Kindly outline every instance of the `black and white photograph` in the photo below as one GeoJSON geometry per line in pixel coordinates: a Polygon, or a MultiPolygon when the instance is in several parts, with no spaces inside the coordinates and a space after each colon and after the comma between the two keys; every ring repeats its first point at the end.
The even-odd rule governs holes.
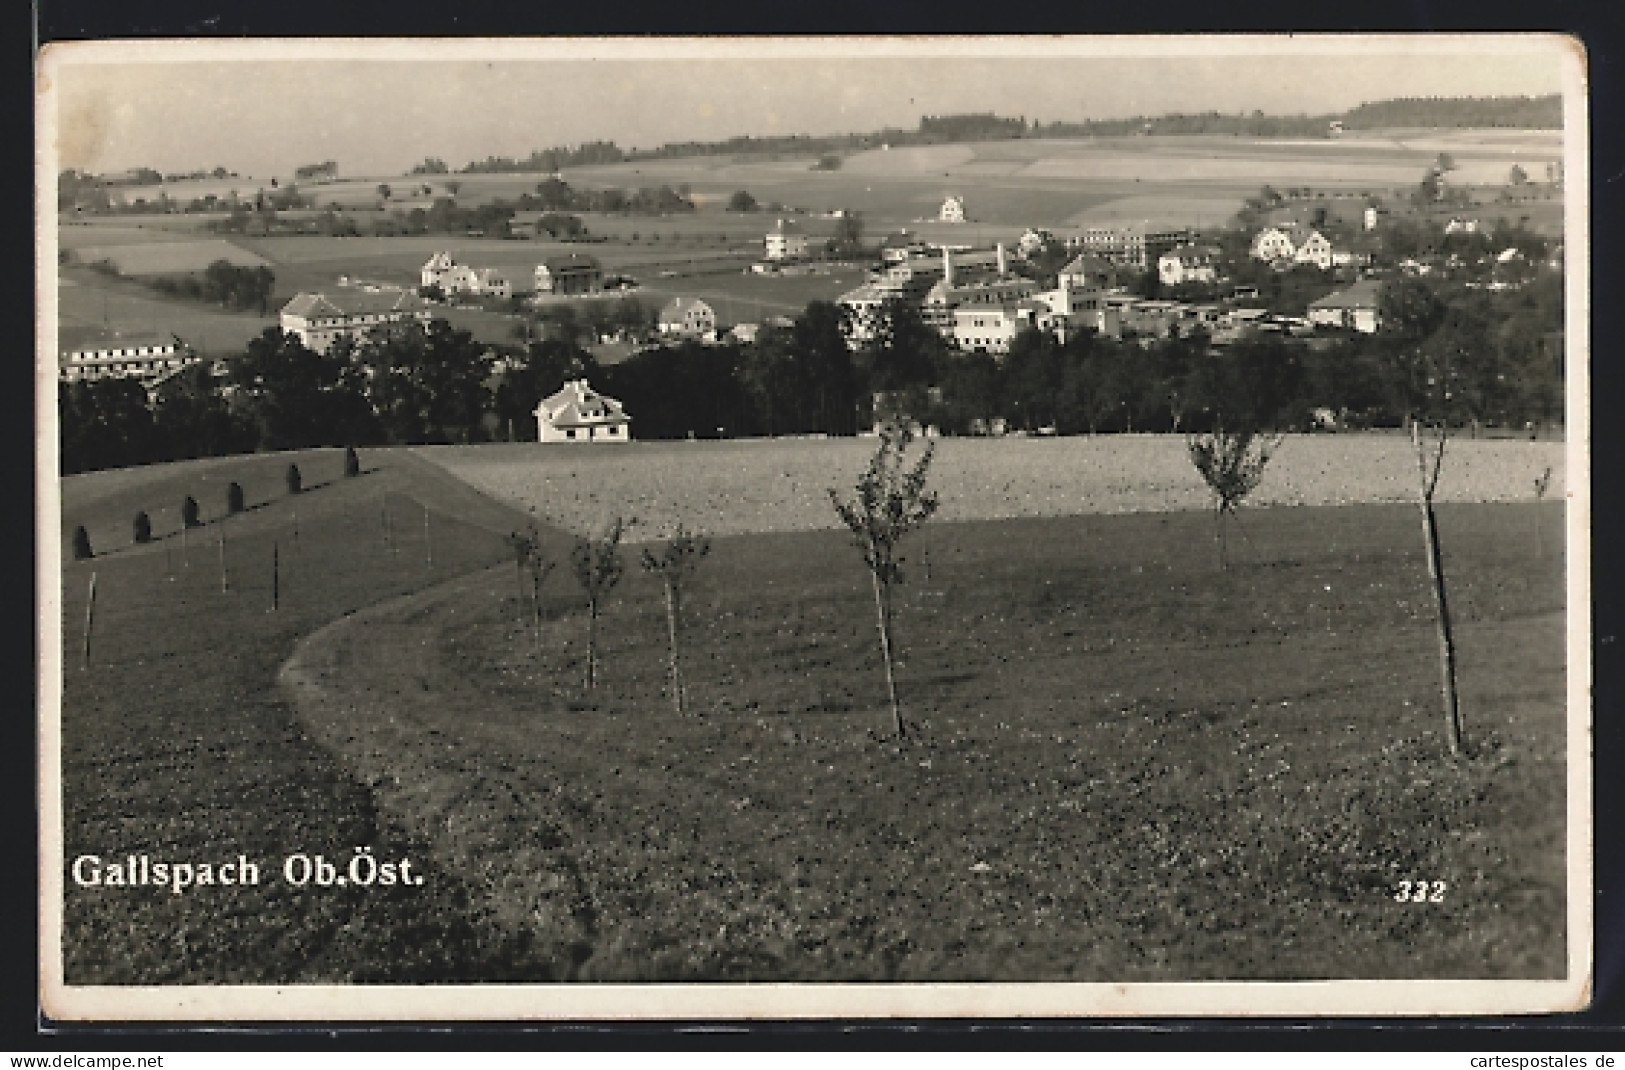
{"type": "Polygon", "coordinates": [[[1560,34],[1414,34],[1065,37],[169,39],[48,43],[36,77],[40,994],[59,1021],[533,1021],[1533,1014],[1584,1010],[1592,995],[1588,112],[1584,47],[1560,34]]]}

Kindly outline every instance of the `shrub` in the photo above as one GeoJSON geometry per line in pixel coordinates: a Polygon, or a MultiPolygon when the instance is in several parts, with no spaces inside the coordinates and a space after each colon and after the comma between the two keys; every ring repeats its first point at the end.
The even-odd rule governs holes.
{"type": "Polygon", "coordinates": [[[297,464],[290,463],[285,474],[285,480],[289,494],[299,494],[302,489],[302,476],[297,464]]]}
{"type": "Polygon", "coordinates": [[[192,496],[187,494],[182,503],[181,512],[183,526],[190,528],[197,527],[201,525],[198,501],[192,496]]]}
{"type": "Polygon", "coordinates": [[[241,513],[245,508],[244,493],[240,484],[234,481],[227,486],[227,508],[229,513],[234,514],[241,513]]]}
{"type": "Polygon", "coordinates": [[[1239,522],[1238,506],[1257,486],[1271,457],[1282,441],[1280,435],[1260,435],[1250,431],[1227,432],[1220,428],[1209,434],[1187,436],[1187,448],[1190,459],[1212,492],[1215,510],[1215,537],[1220,568],[1227,568],[1223,521],[1227,515],[1239,522]]]}
{"type": "Polygon", "coordinates": [[[136,543],[145,543],[150,542],[152,537],[150,520],[146,511],[138,511],[133,520],[133,538],[136,543]]]}
{"type": "Polygon", "coordinates": [[[93,554],[87,530],[83,525],[76,527],[73,536],[73,551],[75,560],[85,560],[93,558],[93,554]]]}
{"type": "Polygon", "coordinates": [[[357,477],[360,473],[359,455],[353,447],[346,447],[344,459],[344,477],[357,477]]]}

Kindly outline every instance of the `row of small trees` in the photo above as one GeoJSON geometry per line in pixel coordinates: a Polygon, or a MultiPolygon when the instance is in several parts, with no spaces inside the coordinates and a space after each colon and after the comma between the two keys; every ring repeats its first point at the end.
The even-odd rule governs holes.
{"type": "MultiPolygon", "coordinates": [[[[180,513],[183,530],[202,527],[201,508],[196,498],[188,493],[182,500],[180,513]]],[[[151,543],[153,536],[151,519],[147,511],[139,509],[132,521],[132,537],[135,544],[151,543]]],[[[246,509],[245,493],[240,483],[231,480],[226,489],[226,510],[228,515],[237,515],[246,509]]],[[[88,530],[80,524],[73,533],[72,543],[75,560],[87,560],[94,556],[88,530]]],[[[303,492],[303,476],[297,463],[290,463],[284,473],[284,481],[289,495],[296,495],[303,492]]],[[[353,447],[346,447],[343,472],[347,478],[360,475],[360,460],[353,447]]]]}
{"type": "MultiPolygon", "coordinates": [[[[893,425],[882,428],[879,446],[849,497],[832,488],[827,492],[836,513],[851,535],[871,576],[893,731],[899,740],[907,735],[896,684],[893,647],[894,589],[905,581],[900,542],[937,513],[941,499],[926,486],[933,445],[911,462],[907,455],[914,436],[907,427],[893,425]]],[[[1218,429],[1186,438],[1189,457],[1213,495],[1219,568],[1228,568],[1224,532],[1226,519],[1239,523],[1238,508],[1258,485],[1282,438],[1276,435],[1218,429]]],[[[1419,497],[1440,648],[1441,688],[1449,749],[1455,755],[1462,747],[1453,640],[1433,506],[1447,439],[1444,427],[1426,437],[1420,424],[1412,424],[1420,478],[1419,497]]],[[[685,710],[678,644],[683,586],[710,549],[708,540],[679,525],[660,551],[643,550],[642,566],[663,581],[667,610],[670,694],[677,713],[685,710]]],[[[589,609],[586,684],[591,689],[597,682],[597,622],[604,599],[622,576],[619,547],[627,526],[619,517],[602,534],[577,539],[570,560],[573,574],[586,595],[589,609]]],[[[535,527],[509,537],[517,555],[522,605],[528,585],[538,644],[540,640],[540,587],[555,566],[542,551],[535,527]]],[[[1535,484],[1542,496],[1550,471],[1535,484]]]]}

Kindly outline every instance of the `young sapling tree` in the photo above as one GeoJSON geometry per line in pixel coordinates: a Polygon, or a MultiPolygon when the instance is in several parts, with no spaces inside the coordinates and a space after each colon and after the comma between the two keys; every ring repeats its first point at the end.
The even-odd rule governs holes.
{"type": "Polygon", "coordinates": [[[244,490],[238,482],[232,481],[227,488],[227,509],[229,514],[235,514],[243,512],[245,508],[244,490]]]}
{"type": "Polygon", "coordinates": [[[935,492],[926,490],[926,478],[934,448],[928,443],[918,461],[910,467],[905,458],[914,436],[906,426],[886,425],[881,430],[879,447],[856,485],[856,497],[846,500],[833,488],[827,490],[833,507],[852,535],[871,574],[879,634],[894,730],[900,740],[905,734],[896,687],[892,639],[893,591],[904,579],[898,545],[906,534],[924,524],[936,511],[940,502],[935,492]]]}
{"type": "Polygon", "coordinates": [[[298,465],[290,462],[285,474],[285,481],[289,495],[298,495],[302,489],[302,476],[298,465]]]}
{"type": "Polygon", "coordinates": [[[186,528],[195,528],[201,525],[199,504],[193,496],[187,495],[183,500],[181,511],[182,526],[186,528]]]}
{"type": "Polygon", "coordinates": [[[151,541],[152,536],[150,519],[146,511],[138,511],[132,522],[132,533],[134,542],[143,544],[151,541]]]}
{"type": "Polygon", "coordinates": [[[1456,662],[1445,578],[1434,510],[1434,498],[1442,466],[1448,434],[1448,425],[1441,420],[1434,432],[1424,432],[1421,419],[1413,419],[1411,425],[1412,442],[1416,451],[1419,479],[1419,505],[1429,572],[1436,610],[1436,628],[1440,654],[1441,694],[1446,722],[1447,741],[1452,755],[1460,754],[1462,746],[1462,731],[1457,686],[1456,662]]]}
{"type": "Polygon", "coordinates": [[[586,687],[595,688],[597,676],[597,620],[605,597],[621,578],[623,570],[618,548],[625,529],[625,520],[616,517],[600,535],[578,538],[572,554],[573,571],[587,596],[589,607],[589,622],[586,675],[586,687]]]}
{"type": "Polygon", "coordinates": [[[94,557],[87,529],[82,524],[75,528],[72,539],[73,551],[75,560],[87,560],[94,557]]]}
{"type": "Polygon", "coordinates": [[[527,590],[530,604],[534,646],[538,659],[541,652],[541,613],[540,590],[556,564],[541,553],[539,537],[533,524],[524,532],[513,532],[507,537],[508,544],[515,554],[519,594],[518,601],[521,627],[523,627],[527,590]]]}
{"type": "Polygon", "coordinates": [[[359,476],[360,472],[360,464],[358,455],[354,447],[346,446],[344,457],[344,476],[348,478],[359,476]]]}
{"type": "Polygon", "coordinates": [[[1280,435],[1268,435],[1250,431],[1228,432],[1220,427],[1209,433],[1187,435],[1187,448],[1191,461],[1210,489],[1214,499],[1215,537],[1220,570],[1228,568],[1224,522],[1227,515],[1239,524],[1238,507],[1258,485],[1271,458],[1282,441],[1280,435]]]}
{"type": "Polygon", "coordinates": [[[669,672],[671,692],[675,710],[679,716],[684,712],[684,694],[680,670],[679,649],[679,628],[683,585],[696,568],[700,559],[708,555],[710,548],[709,539],[688,530],[679,522],[659,555],[647,548],[642,551],[642,564],[645,570],[657,574],[663,583],[666,599],[669,646],[669,672]]]}

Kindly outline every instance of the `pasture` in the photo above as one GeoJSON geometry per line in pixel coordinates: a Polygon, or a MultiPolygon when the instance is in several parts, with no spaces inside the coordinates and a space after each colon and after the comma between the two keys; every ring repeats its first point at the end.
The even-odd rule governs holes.
{"type": "Polygon", "coordinates": [[[1246,540],[1227,572],[1213,564],[1210,517],[1196,511],[1106,512],[1187,494],[1136,439],[945,444],[934,477],[945,511],[911,542],[898,620],[906,742],[879,739],[885,702],[866,573],[845,535],[807,522],[825,486],[850,484],[871,442],[698,443],[556,452],[521,447],[363,451],[364,476],[343,480],[337,451],[224,459],[64,479],[62,528],[90,527],[96,560],[64,563],[63,643],[76,656],[88,572],[98,572],[97,637],[89,668],[63,667],[64,852],[279,859],[290,851],[411,856],[427,878],[417,889],[214,888],[187,893],[66,887],[65,947],[69,982],[568,980],[1118,980],[1560,976],[1563,966],[1563,506],[1531,500],[1520,473],[1551,463],[1544,445],[1466,442],[1447,462],[1441,534],[1459,622],[1468,755],[1443,758],[1427,590],[1414,505],[1384,505],[1389,444],[1379,437],[1289,441],[1258,500],[1347,501],[1342,507],[1245,509],[1246,540]],[[657,583],[632,564],[604,612],[603,686],[583,689],[584,602],[563,567],[549,576],[535,629],[502,537],[532,514],[483,492],[498,471],[538,510],[544,554],[557,562],[605,505],[639,514],[642,534],[679,515],[718,535],[683,604],[690,714],[676,718],[663,691],[664,616],[657,583]],[[639,453],[653,471],[709,473],[668,489],[625,482],[625,459],[639,453]],[[173,509],[189,492],[205,507],[183,561],[173,509]],[[1441,904],[1395,903],[1397,881],[1447,881],[1441,904]],[[1017,447],[1072,448],[1079,486],[1067,487],[1056,455],[1021,464],[1017,447]],[[129,545],[133,509],[152,511],[159,542],[129,545]],[[287,461],[299,460],[310,491],[291,499],[279,485],[287,461]],[[251,509],[222,517],[225,481],[243,483],[251,509]],[[271,541],[283,564],[280,606],[270,611],[271,541]],[[225,531],[230,590],[220,590],[217,532],[225,531]],[[980,470],[956,446],[996,445],[980,470]],[[542,469],[544,493],[512,473],[542,469]]]}
{"type": "Polygon", "coordinates": [[[132,277],[166,275],[201,272],[215,262],[224,261],[236,267],[269,266],[270,261],[224,238],[193,241],[143,241],[113,245],[104,244],[83,246],[74,249],[75,258],[82,264],[109,263],[123,275],[132,277]]]}

